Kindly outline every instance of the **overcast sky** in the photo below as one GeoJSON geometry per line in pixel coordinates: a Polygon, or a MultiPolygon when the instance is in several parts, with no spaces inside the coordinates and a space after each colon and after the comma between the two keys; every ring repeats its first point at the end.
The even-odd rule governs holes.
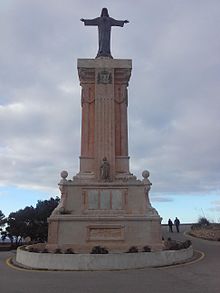
{"type": "Polygon", "coordinates": [[[19,207],[18,202],[24,204],[21,197],[30,199],[27,204],[36,202],[38,192],[48,196],[59,194],[57,187],[60,171],[68,170],[70,178],[78,172],[80,149],[80,123],[81,115],[80,88],[76,66],[77,58],[95,58],[97,51],[97,27],[84,27],[79,18],[93,18],[99,16],[102,7],[108,7],[110,16],[116,19],[131,21],[123,27],[113,27],[112,32],[112,54],[114,58],[132,59],[133,67],[129,88],[129,151],[132,172],[140,178],[144,168],[150,171],[152,184],[151,199],[155,206],[159,207],[161,214],[170,207],[175,208],[172,202],[187,206],[193,202],[194,218],[198,216],[198,210],[207,213],[214,211],[214,217],[220,220],[220,64],[220,0],[141,0],[137,1],[127,0],[96,1],[86,0],[0,0],[0,35],[1,39],[0,54],[0,164],[1,168],[0,185],[0,208],[5,214],[14,198],[14,205],[10,206],[11,211],[19,207]],[[203,200],[205,205],[199,206],[203,200]]]}

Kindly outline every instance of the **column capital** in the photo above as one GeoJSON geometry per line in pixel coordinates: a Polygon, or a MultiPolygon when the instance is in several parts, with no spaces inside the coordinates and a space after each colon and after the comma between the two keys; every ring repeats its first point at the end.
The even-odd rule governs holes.
{"type": "Polygon", "coordinates": [[[98,58],[96,59],[77,59],[77,68],[88,68],[86,69],[93,68],[91,69],[98,68],[124,68],[131,69],[132,67],[132,60],[130,59],[116,59],[102,58],[98,58]]]}

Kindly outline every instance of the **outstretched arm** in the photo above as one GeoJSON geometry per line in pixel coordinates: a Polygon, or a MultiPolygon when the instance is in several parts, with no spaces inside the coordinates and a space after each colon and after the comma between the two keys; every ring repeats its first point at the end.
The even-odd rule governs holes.
{"type": "Polygon", "coordinates": [[[98,25],[98,21],[99,17],[98,18],[92,19],[84,19],[82,18],[80,19],[83,23],[84,21],[84,25],[89,26],[89,25],[93,26],[98,25]]]}
{"type": "Polygon", "coordinates": [[[111,25],[114,26],[119,26],[123,27],[125,23],[129,23],[129,21],[127,20],[116,20],[112,18],[111,19],[111,25]]]}

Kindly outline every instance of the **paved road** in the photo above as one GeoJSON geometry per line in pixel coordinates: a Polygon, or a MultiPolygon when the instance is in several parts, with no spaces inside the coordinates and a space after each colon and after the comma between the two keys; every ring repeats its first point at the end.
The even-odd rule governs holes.
{"type": "MultiPolygon", "coordinates": [[[[10,252],[0,252],[0,292],[3,293],[187,293],[220,293],[220,242],[212,242],[196,239],[192,240],[194,248],[204,252],[205,256],[201,261],[194,263],[180,266],[165,268],[151,268],[135,270],[119,271],[89,272],[54,272],[32,271],[24,271],[13,269],[7,266],[4,260],[13,254],[10,252]]],[[[172,239],[184,239],[183,233],[174,233],[170,234],[166,232],[167,228],[163,226],[165,238],[171,235],[172,239]]]]}

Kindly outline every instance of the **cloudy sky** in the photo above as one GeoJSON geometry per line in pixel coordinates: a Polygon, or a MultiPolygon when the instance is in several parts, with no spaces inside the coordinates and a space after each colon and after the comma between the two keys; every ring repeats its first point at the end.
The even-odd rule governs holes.
{"type": "Polygon", "coordinates": [[[112,28],[112,54],[114,58],[132,59],[133,67],[129,88],[129,147],[131,171],[140,178],[144,169],[150,170],[152,183],[151,198],[152,203],[166,222],[168,218],[178,216],[182,222],[196,221],[199,216],[205,216],[214,221],[220,221],[220,56],[220,0],[141,0],[137,1],[127,0],[95,1],[87,0],[1,0],[0,5],[0,36],[1,40],[0,53],[0,160],[1,171],[0,182],[0,209],[6,214],[29,205],[35,205],[37,200],[48,198],[59,194],[57,186],[60,170],[68,170],[70,178],[78,172],[80,147],[80,89],[76,66],[77,58],[95,58],[97,51],[97,28],[84,26],[79,18],[93,18],[99,15],[102,7],[108,7],[110,15],[116,19],[127,19],[131,22],[123,28],[118,27],[112,28]]]}

